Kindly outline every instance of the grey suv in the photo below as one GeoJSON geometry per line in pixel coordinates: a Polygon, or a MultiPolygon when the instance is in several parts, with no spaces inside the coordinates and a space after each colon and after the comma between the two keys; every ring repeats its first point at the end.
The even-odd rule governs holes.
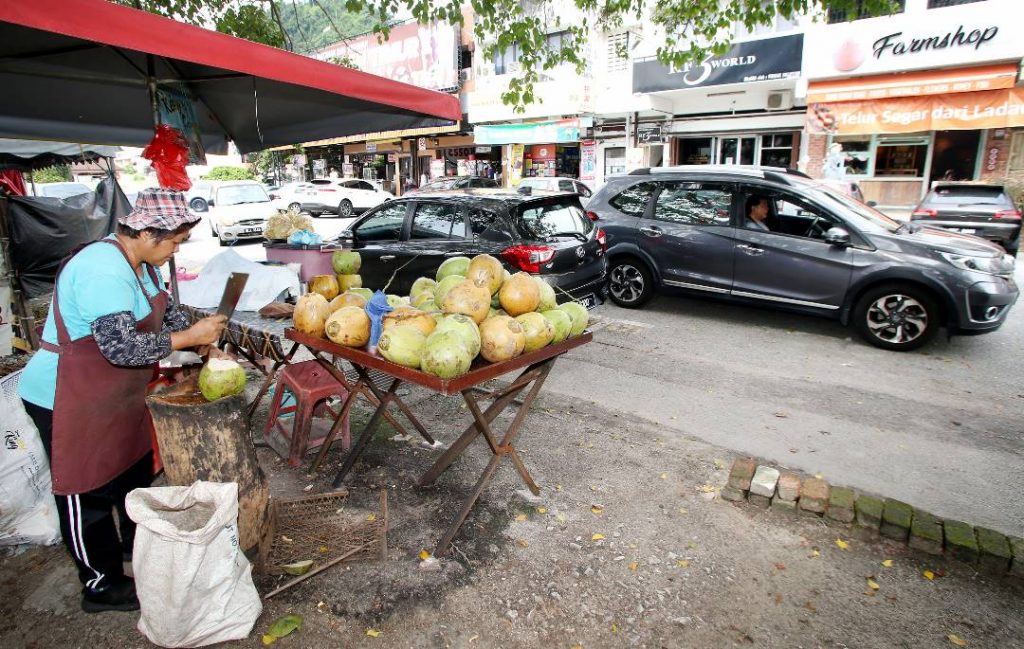
{"type": "Polygon", "coordinates": [[[659,288],[670,288],[750,303],[770,305],[833,317],[854,326],[867,341],[886,350],[909,350],[922,346],[944,325],[951,334],[979,334],[1000,328],[1019,292],[1013,280],[1014,260],[998,246],[976,237],[910,223],[897,222],[870,207],[794,171],[777,168],[696,166],[643,169],[612,178],[588,203],[588,215],[598,220],[608,239],[610,298],[622,307],[640,307],[659,288]]]}

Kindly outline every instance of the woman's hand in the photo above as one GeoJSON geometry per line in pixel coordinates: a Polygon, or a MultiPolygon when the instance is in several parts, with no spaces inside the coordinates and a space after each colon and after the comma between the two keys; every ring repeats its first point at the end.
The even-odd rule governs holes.
{"type": "Polygon", "coordinates": [[[176,350],[189,348],[216,343],[226,326],[227,318],[221,315],[215,315],[201,319],[186,330],[172,334],[172,348],[176,350]]]}

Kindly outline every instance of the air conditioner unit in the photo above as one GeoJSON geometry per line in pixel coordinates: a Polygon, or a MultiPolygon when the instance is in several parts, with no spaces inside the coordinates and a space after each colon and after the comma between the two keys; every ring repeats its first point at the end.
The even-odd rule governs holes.
{"type": "Polygon", "coordinates": [[[793,94],[791,90],[783,90],[769,93],[766,105],[766,110],[772,111],[787,110],[793,108],[793,94]]]}

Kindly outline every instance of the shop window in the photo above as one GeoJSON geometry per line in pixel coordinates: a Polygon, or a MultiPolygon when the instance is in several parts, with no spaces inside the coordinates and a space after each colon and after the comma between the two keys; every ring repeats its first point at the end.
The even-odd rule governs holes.
{"type": "Polygon", "coordinates": [[[871,136],[839,136],[832,141],[842,145],[846,175],[860,176],[869,174],[872,156],[871,136]]]}
{"type": "MultiPolygon", "coordinates": [[[[827,22],[830,24],[841,23],[873,17],[868,8],[872,3],[861,0],[855,0],[852,7],[848,9],[833,9],[831,8],[827,10],[827,22]]],[[[893,14],[903,13],[905,9],[905,0],[894,0],[893,14]]]]}
{"type": "Polygon", "coordinates": [[[686,138],[680,139],[678,160],[680,164],[694,165],[707,164],[711,163],[713,147],[711,138],[686,138]]]}
{"type": "Polygon", "coordinates": [[[657,220],[689,225],[729,225],[732,194],[721,189],[703,186],[697,183],[667,182],[662,184],[662,189],[656,200],[654,218],[657,220]]]}
{"type": "Polygon", "coordinates": [[[605,149],[605,176],[607,177],[612,175],[625,173],[626,168],[625,147],[617,147],[615,148],[609,148],[605,149]]]}
{"type": "Polygon", "coordinates": [[[428,203],[418,205],[413,219],[411,240],[433,239],[465,238],[465,227],[460,208],[453,205],[428,203]]]}
{"type": "Polygon", "coordinates": [[[927,160],[928,146],[928,139],[894,139],[879,139],[877,144],[874,175],[878,177],[887,176],[919,178],[923,177],[927,160]]]}
{"type": "MultiPolygon", "coordinates": [[[[524,51],[524,47],[517,43],[514,43],[502,52],[496,52],[494,56],[495,75],[518,72],[518,62],[524,51]]],[[[572,47],[572,34],[566,30],[545,35],[545,46],[551,50],[557,51],[564,47],[572,47]]]]}
{"type": "Polygon", "coordinates": [[[645,182],[641,182],[628,188],[609,200],[609,204],[624,214],[632,216],[642,216],[650,199],[656,188],[655,183],[645,182]]]}
{"type": "Polygon", "coordinates": [[[763,166],[771,166],[787,168],[792,166],[793,135],[790,132],[785,134],[767,134],[761,136],[761,145],[760,164],[763,166]]]}
{"type": "Polygon", "coordinates": [[[928,9],[942,8],[974,3],[984,1],[982,0],[928,0],[928,9]]]}
{"type": "Polygon", "coordinates": [[[1013,172],[1020,172],[1024,171],[1024,131],[1017,131],[1012,134],[1011,140],[1008,171],[1013,172]]]}
{"type": "Polygon", "coordinates": [[[622,33],[608,36],[607,48],[606,68],[607,72],[622,72],[627,70],[629,62],[629,32],[622,33]]]}
{"type": "MultiPolygon", "coordinates": [[[[765,24],[758,24],[749,29],[743,21],[736,21],[733,25],[734,40],[740,40],[754,36],[790,31],[798,27],[797,17],[786,18],[780,14],[776,14],[774,19],[765,24]]],[[[761,6],[764,11],[772,10],[773,0],[762,0],[761,6]]]]}

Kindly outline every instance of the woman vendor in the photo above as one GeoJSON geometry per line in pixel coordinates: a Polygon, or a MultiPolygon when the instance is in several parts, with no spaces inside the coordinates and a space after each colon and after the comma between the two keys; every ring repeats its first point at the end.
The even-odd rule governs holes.
{"type": "Polygon", "coordinates": [[[83,586],[81,607],[86,612],[138,609],[133,580],[124,574],[122,562],[131,556],[136,526],[124,511],[125,494],[136,488],[149,486],[152,476],[152,451],[145,397],[157,363],[172,351],[216,343],[226,323],[223,316],[208,317],[190,326],[188,318],[176,305],[169,305],[157,268],[168,261],[201,217],[189,211],[183,192],[150,188],[139,193],[134,210],[119,220],[116,233],[72,252],[59,269],[50,311],[43,331],[41,348],[29,362],[20,380],[20,395],[39,432],[50,461],[53,489],[64,543],[74,560],[83,586]],[[113,512],[119,513],[116,527],[113,512]]]}

